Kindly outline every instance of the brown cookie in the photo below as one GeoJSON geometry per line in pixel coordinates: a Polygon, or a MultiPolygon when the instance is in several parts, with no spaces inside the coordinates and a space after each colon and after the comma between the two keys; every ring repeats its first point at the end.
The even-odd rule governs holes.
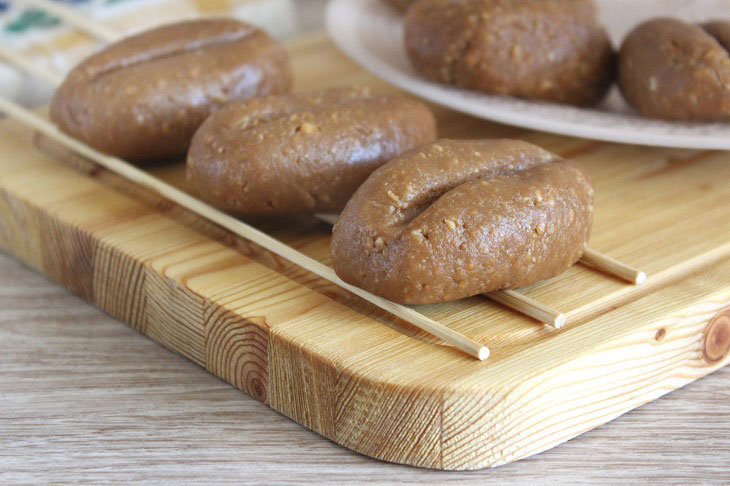
{"type": "Polygon", "coordinates": [[[496,290],[521,287],[559,274],[576,262],[586,247],[591,230],[593,190],[586,175],[575,165],[531,144],[514,140],[495,140],[465,141],[441,140],[435,143],[412,150],[375,171],[352,197],[334,228],[331,246],[334,268],[342,279],[383,297],[403,304],[423,304],[445,302],[496,290]]]}
{"type": "Polygon", "coordinates": [[[594,104],[604,97],[615,75],[615,55],[606,32],[598,23],[595,16],[595,8],[591,0],[420,0],[409,9],[405,21],[405,41],[407,52],[415,69],[430,79],[484,92],[579,105],[594,104]]]}
{"type": "Polygon", "coordinates": [[[648,117],[669,120],[730,121],[730,56],[726,47],[730,41],[730,34],[727,23],[713,23],[706,26],[706,30],[699,26],[674,19],[662,18],[648,21],[640,25],[628,34],[621,48],[619,58],[619,83],[626,100],[643,115],[648,117]]]}
{"type": "Polygon", "coordinates": [[[339,88],[311,93],[275,96],[232,103],[214,113],[201,127],[194,137],[189,153],[187,165],[188,176],[198,189],[202,197],[216,206],[248,216],[279,216],[303,213],[340,211],[351,195],[372,171],[408,149],[436,139],[435,119],[425,104],[407,97],[372,95],[367,88],[339,88]]]}
{"type": "Polygon", "coordinates": [[[102,151],[128,160],[139,161],[177,157],[185,154],[195,131],[211,112],[228,101],[289,91],[291,78],[288,56],[282,46],[260,29],[238,21],[223,19],[207,19],[171,24],[138,34],[115,43],[87,59],[70,72],[63,84],[59,87],[51,103],[51,118],[62,130],[102,151]]]}

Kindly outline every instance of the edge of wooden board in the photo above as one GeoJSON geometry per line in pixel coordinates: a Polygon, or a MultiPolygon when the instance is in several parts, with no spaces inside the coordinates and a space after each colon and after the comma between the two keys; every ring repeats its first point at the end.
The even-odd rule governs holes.
{"type": "MultiPolygon", "coordinates": [[[[566,331],[556,348],[555,341],[540,344],[521,354],[463,374],[449,383],[431,387],[410,384],[385,373],[382,367],[352,373],[346,364],[329,362],[318,350],[304,349],[292,342],[293,336],[272,332],[270,346],[272,408],[351,449],[387,461],[448,470],[477,469],[505,464],[549,449],[729,364],[727,350],[730,326],[718,334],[715,322],[730,322],[730,261],[593,320],[590,326],[580,326],[566,331]],[[713,337],[724,342],[724,356],[717,361],[708,359],[707,346],[713,337]]],[[[427,358],[416,364],[401,361],[402,365],[427,370],[427,358]]]]}
{"type": "Polygon", "coordinates": [[[557,335],[515,355],[480,364],[447,347],[430,344],[403,335],[313,289],[296,282],[171,218],[169,207],[148,205],[49,159],[29,145],[28,160],[0,162],[0,246],[40,272],[167,347],[298,422],[353,450],[383,460],[439,469],[471,469],[499,465],[545,450],[728,364],[727,349],[718,360],[708,358],[707,344],[730,339],[719,331],[709,332],[730,303],[730,262],[718,263],[711,269],[557,335]]]}

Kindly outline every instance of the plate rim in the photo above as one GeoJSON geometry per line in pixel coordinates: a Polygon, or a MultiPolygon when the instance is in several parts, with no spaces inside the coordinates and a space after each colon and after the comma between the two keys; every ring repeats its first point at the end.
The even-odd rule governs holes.
{"type": "MultiPolygon", "coordinates": [[[[674,134],[642,134],[633,128],[628,128],[617,135],[595,125],[585,125],[553,119],[547,121],[534,117],[524,117],[516,113],[512,114],[502,109],[491,108],[488,115],[478,109],[479,105],[470,100],[458,96],[458,92],[481,96],[491,96],[482,93],[461,89],[406,75],[394,68],[370,51],[361,47],[357,41],[351,39],[358,31],[352,18],[341,15],[345,8],[348,12],[354,7],[364,10],[374,2],[383,0],[329,0],[326,11],[326,22],[327,30],[335,45],[352,60],[372,74],[401,89],[435,104],[479,118],[508,125],[560,135],[616,143],[657,147],[714,150],[730,150],[730,130],[727,138],[674,134]],[[346,29],[341,25],[343,21],[354,28],[346,29]],[[457,92],[456,96],[448,91],[457,92]]],[[[659,120],[648,120],[646,122],[673,124],[659,120]]],[[[526,100],[518,100],[525,103],[543,104],[526,100]]],[[[637,117],[636,121],[641,123],[641,119],[637,117]]]]}

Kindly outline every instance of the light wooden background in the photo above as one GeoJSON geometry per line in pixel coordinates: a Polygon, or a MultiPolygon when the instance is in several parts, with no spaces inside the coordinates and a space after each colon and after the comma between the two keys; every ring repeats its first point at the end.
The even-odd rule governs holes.
{"type": "MultiPolygon", "coordinates": [[[[383,463],[355,454],[303,428],[66,292],[0,252],[0,484],[86,483],[209,484],[221,483],[252,484],[290,482],[318,484],[432,484],[448,483],[499,484],[607,484],[628,483],[723,484],[730,478],[730,367],[725,369],[541,455],[493,470],[464,473],[436,472],[383,463]]],[[[307,30],[316,29],[321,0],[300,0],[307,30]]]]}

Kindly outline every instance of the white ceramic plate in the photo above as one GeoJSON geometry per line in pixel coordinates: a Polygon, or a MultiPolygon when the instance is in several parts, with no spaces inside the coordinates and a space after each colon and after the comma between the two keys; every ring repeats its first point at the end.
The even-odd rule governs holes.
{"type": "MultiPolygon", "coordinates": [[[[590,108],[580,108],[558,104],[529,101],[508,97],[487,95],[428,81],[417,74],[410,65],[403,44],[402,16],[381,0],[331,0],[327,12],[327,25],[334,42],[350,57],[369,71],[402,89],[438,104],[478,117],[521,127],[591,139],[646,145],[703,149],[730,149],[730,124],[710,123],[671,123],[642,118],[627,105],[615,87],[601,105],[590,108]]],[[[601,20],[608,30],[615,45],[620,45],[621,40],[633,26],[645,19],[662,15],[670,15],[693,21],[701,21],[721,17],[730,18],[730,0],[598,0],[601,20]]]]}

